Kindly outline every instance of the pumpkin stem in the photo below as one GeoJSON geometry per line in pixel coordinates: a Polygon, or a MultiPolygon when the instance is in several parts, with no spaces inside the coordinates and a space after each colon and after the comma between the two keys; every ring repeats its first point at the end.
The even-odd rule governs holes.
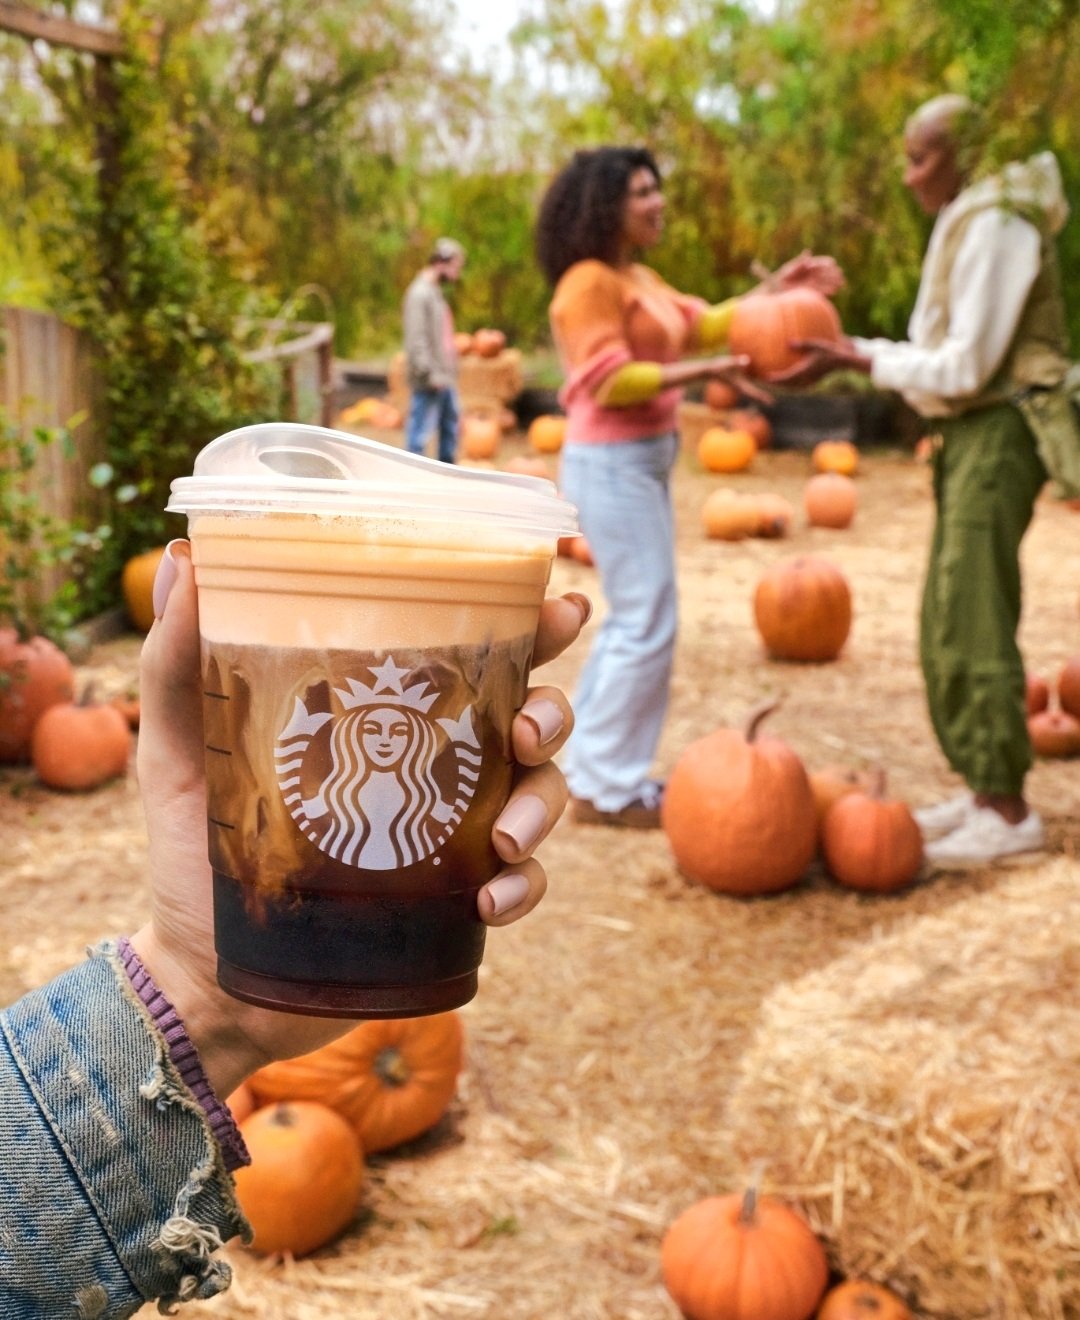
{"type": "Polygon", "coordinates": [[[403,1086],[410,1080],[410,1072],[407,1064],[400,1050],[392,1046],[380,1051],[375,1057],[373,1066],[376,1074],[380,1080],[388,1086],[397,1087],[403,1086]]]}
{"type": "Polygon", "coordinates": [[[739,1223],[749,1225],[755,1221],[757,1208],[758,1190],[755,1185],[750,1185],[744,1193],[739,1216],[739,1223]]]}
{"type": "Polygon", "coordinates": [[[779,698],[767,698],[752,708],[747,718],[745,729],[745,735],[747,742],[753,742],[758,732],[759,727],[766,717],[771,713],[781,704],[779,698]]]}

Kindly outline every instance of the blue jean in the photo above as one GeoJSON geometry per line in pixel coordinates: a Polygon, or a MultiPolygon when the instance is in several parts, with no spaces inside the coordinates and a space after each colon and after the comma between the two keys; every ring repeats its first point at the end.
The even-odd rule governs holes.
{"type": "Polygon", "coordinates": [[[60,1316],[120,1320],[141,1310],[145,1301],[208,1298],[230,1286],[230,1266],[212,1255],[219,1243],[248,1230],[204,1110],[182,1081],[145,1007],[137,998],[110,945],[0,1013],[0,1320],[37,1320],[60,1316]]]}
{"type": "Polygon", "coordinates": [[[428,434],[434,426],[438,431],[438,459],[449,464],[455,462],[459,422],[459,408],[456,390],[452,386],[441,389],[415,389],[412,393],[406,427],[406,446],[409,452],[416,454],[424,454],[428,434]]]}
{"type": "Polygon", "coordinates": [[[565,769],[571,793],[606,811],[617,811],[646,792],[667,709],[677,624],[673,513],[669,478],[678,450],[677,435],[669,433],[641,440],[602,444],[568,443],[563,452],[561,482],[564,493],[579,509],[581,527],[595,560],[608,610],[584,667],[573,699],[575,729],[568,746],[565,769]]]}

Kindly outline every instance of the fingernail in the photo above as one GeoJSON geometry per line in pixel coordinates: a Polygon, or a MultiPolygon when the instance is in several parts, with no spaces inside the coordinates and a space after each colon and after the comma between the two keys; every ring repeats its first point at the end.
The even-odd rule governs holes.
{"type": "Polygon", "coordinates": [[[537,731],[539,744],[542,746],[557,736],[564,728],[564,717],[562,709],[554,702],[545,698],[537,698],[523,705],[519,713],[531,722],[537,731]]]}
{"type": "Polygon", "coordinates": [[[525,795],[512,801],[504,810],[496,822],[495,831],[509,840],[517,851],[527,854],[547,823],[547,809],[543,800],[533,795],[525,795]]]}
{"type": "Polygon", "coordinates": [[[501,876],[490,883],[487,888],[492,902],[493,915],[500,915],[519,904],[527,897],[529,890],[528,881],[524,875],[515,873],[501,876]]]}
{"type": "Polygon", "coordinates": [[[586,624],[592,616],[593,612],[593,605],[590,599],[582,593],[576,592],[567,592],[563,598],[575,604],[580,610],[582,617],[582,627],[586,624]]]}
{"type": "Polygon", "coordinates": [[[177,554],[190,554],[190,549],[186,540],[180,538],[168,543],[156,570],[152,592],[152,600],[155,618],[162,619],[169,595],[178,577],[177,554]]]}

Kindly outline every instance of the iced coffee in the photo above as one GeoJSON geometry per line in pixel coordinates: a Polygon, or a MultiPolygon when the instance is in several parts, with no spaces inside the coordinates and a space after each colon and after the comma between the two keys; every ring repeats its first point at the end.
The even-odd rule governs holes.
{"type": "Polygon", "coordinates": [[[238,998],[272,1007],[325,1015],[398,1017],[440,1011],[464,1003],[475,993],[486,931],[476,912],[476,893],[500,868],[489,836],[513,780],[510,722],[524,699],[535,629],[557,537],[573,530],[573,512],[546,481],[453,469],[350,436],[311,427],[251,427],[221,438],[201,454],[193,477],[176,482],[170,507],[187,511],[198,592],[202,646],[209,838],[220,983],[238,998]]]}

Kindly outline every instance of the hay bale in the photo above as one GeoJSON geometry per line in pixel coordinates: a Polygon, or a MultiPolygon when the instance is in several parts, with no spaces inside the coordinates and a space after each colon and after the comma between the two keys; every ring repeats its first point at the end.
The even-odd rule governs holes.
{"type": "MultiPolygon", "coordinates": [[[[524,380],[521,353],[516,349],[506,349],[493,358],[482,358],[468,355],[459,359],[458,392],[462,413],[485,414],[489,411],[502,417],[508,404],[521,392],[524,380]]],[[[388,369],[388,398],[407,417],[411,393],[406,382],[404,353],[399,352],[391,358],[388,369]]]]}
{"type": "Polygon", "coordinates": [[[1080,886],[1075,863],[1064,858],[1010,876],[939,914],[926,915],[867,941],[824,967],[778,988],[764,1003],[757,1035],[743,1058],[727,1114],[737,1153],[747,1166],[764,1165],[766,1188],[798,1199],[828,1241],[839,1269],[873,1277],[903,1293],[926,1320],[1057,1320],[1080,1316],[1080,1082],[1080,886]]]}

